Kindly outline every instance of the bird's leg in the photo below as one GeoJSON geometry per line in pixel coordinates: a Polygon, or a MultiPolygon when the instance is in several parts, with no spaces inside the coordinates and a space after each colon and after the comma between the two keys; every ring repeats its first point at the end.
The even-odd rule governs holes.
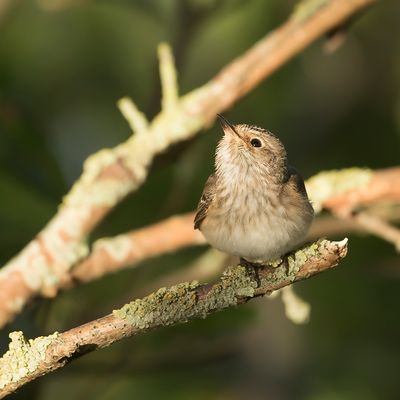
{"type": "Polygon", "coordinates": [[[262,265],[262,264],[251,262],[241,257],[240,258],[240,265],[244,266],[248,274],[254,278],[257,284],[257,288],[261,286],[261,281],[259,275],[259,269],[262,265]]]}
{"type": "Polygon", "coordinates": [[[285,269],[286,274],[288,277],[290,273],[290,269],[289,258],[290,257],[294,258],[295,256],[296,250],[293,250],[288,252],[284,255],[282,257],[279,261],[280,261],[280,265],[283,265],[285,269]]]}

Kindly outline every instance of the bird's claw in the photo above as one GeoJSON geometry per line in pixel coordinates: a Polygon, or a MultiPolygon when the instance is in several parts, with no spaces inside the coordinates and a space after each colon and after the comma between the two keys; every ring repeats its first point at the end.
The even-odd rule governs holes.
{"type": "Polygon", "coordinates": [[[251,262],[243,258],[240,258],[240,265],[242,265],[246,270],[247,274],[253,277],[257,284],[257,288],[261,286],[261,281],[259,275],[259,268],[262,267],[262,264],[256,263],[251,262]]]}

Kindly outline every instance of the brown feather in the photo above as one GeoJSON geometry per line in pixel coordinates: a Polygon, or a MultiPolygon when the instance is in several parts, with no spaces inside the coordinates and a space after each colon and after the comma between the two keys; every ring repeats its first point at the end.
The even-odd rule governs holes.
{"type": "Polygon", "coordinates": [[[194,229],[200,229],[201,224],[207,215],[207,211],[214,197],[214,195],[216,176],[213,174],[209,176],[209,177],[206,183],[200,200],[198,204],[197,210],[194,221],[194,229]]]}
{"type": "Polygon", "coordinates": [[[293,184],[296,191],[300,192],[303,196],[307,197],[307,194],[303,179],[302,177],[295,168],[289,165],[287,171],[286,180],[285,178],[285,183],[289,182],[289,183],[293,184]]]}

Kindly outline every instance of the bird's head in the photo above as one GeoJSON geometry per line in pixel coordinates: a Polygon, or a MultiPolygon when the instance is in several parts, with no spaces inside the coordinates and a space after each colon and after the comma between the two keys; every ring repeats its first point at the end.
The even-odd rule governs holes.
{"type": "Polygon", "coordinates": [[[286,170],[286,151],[280,140],[270,132],[262,128],[245,124],[234,125],[230,123],[223,117],[218,115],[224,134],[218,145],[216,155],[217,169],[223,168],[223,164],[232,166],[236,165],[240,168],[244,168],[248,172],[265,173],[271,176],[282,176],[286,170]]]}

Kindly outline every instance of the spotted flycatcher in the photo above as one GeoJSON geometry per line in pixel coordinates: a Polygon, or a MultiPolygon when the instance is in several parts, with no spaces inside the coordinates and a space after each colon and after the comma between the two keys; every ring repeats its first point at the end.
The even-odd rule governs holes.
{"type": "Polygon", "coordinates": [[[299,245],[304,239],[313,219],[313,209],[308,198],[303,180],[296,170],[288,164],[285,148],[279,139],[270,132],[261,128],[244,124],[233,125],[219,115],[224,134],[217,147],[215,163],[215,173],[208,178],[198,206],[194,222],[195,229],[200,229],[206,239],[213,247],[229,254],[238,256],[251,263],[257,263],[276,260],[299,245]]]}

